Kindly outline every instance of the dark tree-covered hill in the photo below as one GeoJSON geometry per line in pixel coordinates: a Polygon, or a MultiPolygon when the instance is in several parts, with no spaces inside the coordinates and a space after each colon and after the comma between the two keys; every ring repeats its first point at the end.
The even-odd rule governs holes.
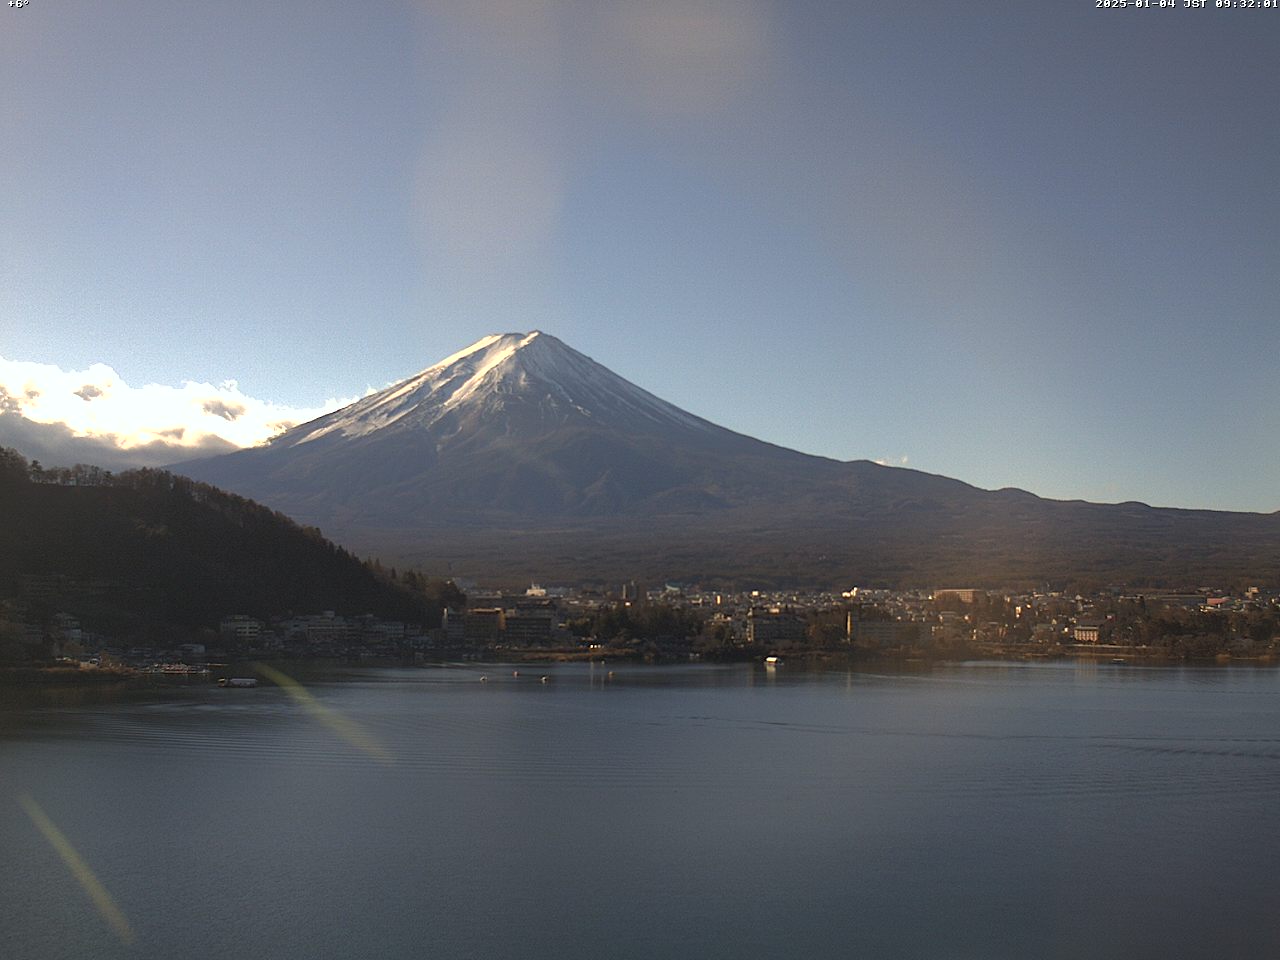
{"type": "Polygon", "coordinates": [[[140,470],[114,477],[95,468],[45,471],[10,450],[0,450],[0,598],[62,610],[84,619],[86,627],[111,633],[124,632],[153,639],[168,629],[183,631],[216,625],[221,617],[235,612],[258,617],[329,610],[346,615],[367,614],[433,627],[439,623],[441,604],[452,587],[411,576],[397,579],[328,541],[315,528],[303,528],[280,513],[211,486],[157,470],[140,470]]]}

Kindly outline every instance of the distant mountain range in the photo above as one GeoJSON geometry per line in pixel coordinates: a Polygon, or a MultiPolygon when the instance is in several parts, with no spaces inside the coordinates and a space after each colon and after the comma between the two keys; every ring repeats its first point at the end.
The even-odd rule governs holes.
{"type": "Polygon", "coordinates": [[[187,475],[251,497],[331,534],[352,547],[413,563],[429,571],[482,578],[613,581],[635,577],[748,583],[932,585],[937,583],[1004,584],[1083,580],[1173,583],[1275,579],[1280,573],[1280,516],[1044,500],[1022,490],[984,491],[953,479],[863,461],[841,462],[780,447],[719,427],[641,389],[547,333],[491,335],[408,379],[277,437],[269,444],[174,467],[187,475]]]}

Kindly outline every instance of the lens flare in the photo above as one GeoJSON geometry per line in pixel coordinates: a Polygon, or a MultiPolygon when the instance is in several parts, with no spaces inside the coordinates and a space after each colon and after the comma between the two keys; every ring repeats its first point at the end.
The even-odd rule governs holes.
{"type": "Polygon", "coordinates": [[[58,854],[75,878],[85,890],[103,919],[124,944],[133,944],[135,937],[127,919],[114,900],[70,842],[30,795],[23,794],[16,798],[36,827],[58,854]]]}
{"type": "Polygon", "coordinates": [[[391,765],[394,761],[392,755],[378,740],[355,721],[322,704],[296,680],[279,670],[266,664],[256,663],[254,669],[280,687],[297,703],[316,719],[330,728],[342,739],[385,765],[391,765]]]}

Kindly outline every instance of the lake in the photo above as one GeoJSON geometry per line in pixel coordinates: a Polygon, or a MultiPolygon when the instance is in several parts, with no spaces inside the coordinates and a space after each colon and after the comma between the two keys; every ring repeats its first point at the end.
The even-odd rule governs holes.
{"type": "Polygon", "coordinates": [[[1280,893],[1274,878],[1280,846],[1280,672],[1269,668],[979,663],[905,669],[806,670],[798,666],[473,665],[297,671],[300,687],[0,690],[0,955],[10,960],[99,957],[198,958],[751,958],[758,957],[1137,958],[1274,956],[1280,949],[1280,893]]]}

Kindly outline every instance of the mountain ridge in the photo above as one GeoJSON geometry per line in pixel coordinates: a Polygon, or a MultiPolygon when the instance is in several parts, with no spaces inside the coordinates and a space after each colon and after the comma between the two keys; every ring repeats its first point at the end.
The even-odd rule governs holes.
{"type": "Polygon", "coordinates": [[[1242,576],[1280,570],[1280,516],[1049,500],[1016,488],[987,491],[952,478],[860,460],[840,461],[796,451],[720,427],[651,394],[547,333],[492,334],[418,373],[332,413],[287,431],[265,446],[175,466],[179,472],[260,500],[360,548],[481,576],[520,569],[530,575],[574,578],[642,571],[644,576],[716,577],[729,571],[841,582],[853,577],[899,582],[946,575],[976,582],[1017,575],[1036,580],[1082,571],[1107,576],[1242,576]]]}

